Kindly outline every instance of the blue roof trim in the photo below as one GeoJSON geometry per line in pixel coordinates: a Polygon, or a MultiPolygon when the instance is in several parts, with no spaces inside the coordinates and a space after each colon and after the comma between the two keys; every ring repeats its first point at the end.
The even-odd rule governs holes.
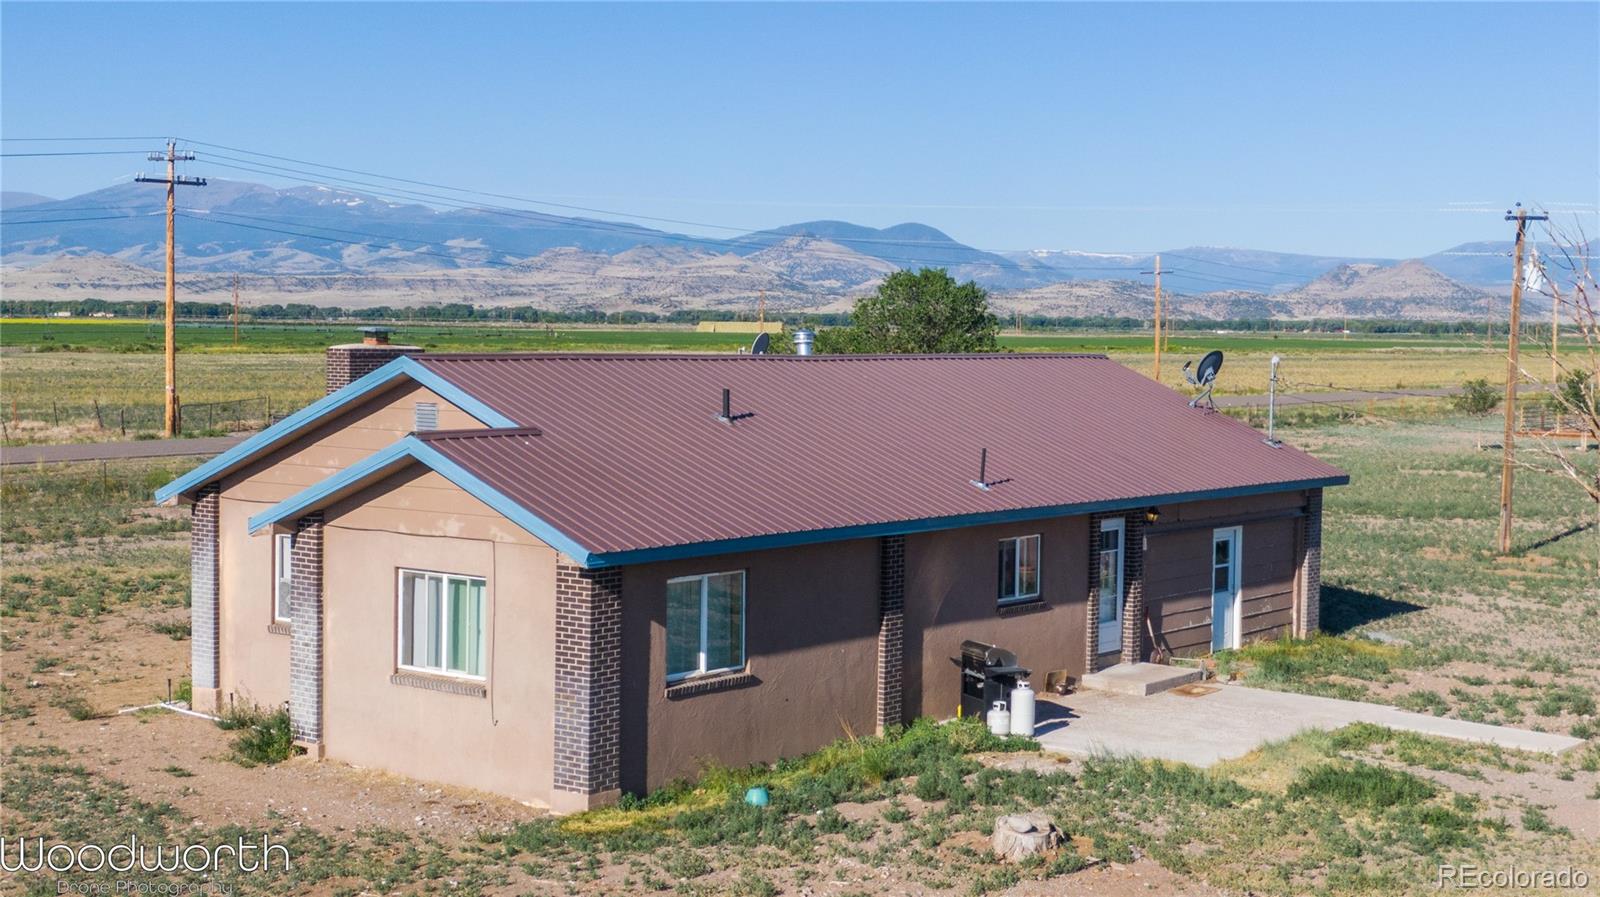
{"type": "Polygon", "coordinates": [[[582,566],[598,568],[797,546],[852,539],[911,534],[989,524],[1013,522],[1142,508],[1154,505],[1218,499],[1341,485],[1349,483],[1347,474],[1332,477],[1127,499],[1030,508],[777,534],[588,555],[582,566]]]}
{"type": "Polygon", "coordinates": [[[275,446],[312,424],[404,376],[430,389],[491,428],[514,427],[517,423],[410,357],[402,356],[300,410],[155,491],[155,501],[160,504],[212,482],[265,450],[275,446]]]}
{"type": "Polygon", "coordinates": [[[590,566],[591,554],[588,549],[416,437],[407,436],[377,453],[251,517],[247,528],[253,534],[264,528],[323,506],[336,497],[374,477],[391,472],[397,467],[414,461],[425,465],[522,528],[583,566],[590,566]]]}

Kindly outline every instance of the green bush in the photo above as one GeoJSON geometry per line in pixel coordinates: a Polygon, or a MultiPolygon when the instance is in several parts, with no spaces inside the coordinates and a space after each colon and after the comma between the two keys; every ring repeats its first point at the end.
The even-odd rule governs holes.
{"type": "Polygon", "coordinates": [[[251,705],[240,705],[225,712],[218,721],[218,726],[224,730],[237,731],[232,747],[231,759],[243,766],[270,765],[284,761],[296,752],[288,711],[283,708],[267,710],[251,705]]]}
{"type": "Polygon", "coordinates": [[[1501,400],[1501,394],[1483,378],[1469,379],[1462,383],[1462,392],[1453,399],[1452,403],[1457,410],[1472,414],[1486,414],[1498,406],[1501,400]]]}

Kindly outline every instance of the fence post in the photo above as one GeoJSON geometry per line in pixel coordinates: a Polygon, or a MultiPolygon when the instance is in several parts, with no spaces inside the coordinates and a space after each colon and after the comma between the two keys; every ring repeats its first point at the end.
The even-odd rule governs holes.
{"type": "Polygon", "coordinates": [[[57,402],[53,400],[52,403],[52,412],[53,426],[59,426],[59,411],[57,402]]]}
{"type": "Polygon", "coordinates": [[[126,432],[125,407],[121,407],[119,410],[119,427],[122,436],[126,436],[126,432]]]}
{"type": "Polygon", "coordinates": [[[101,410],[97,398],[92,400],[97,424],[97,430],[104,430],[104,425],[101,410]]]}

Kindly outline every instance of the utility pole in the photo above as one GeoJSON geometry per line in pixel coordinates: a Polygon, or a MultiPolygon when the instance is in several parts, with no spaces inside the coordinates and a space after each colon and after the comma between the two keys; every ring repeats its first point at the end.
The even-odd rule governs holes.
{"type": "Polygon", "coordinates": [[[1512,546],[1515,414],[1516,388],[1520,372],[1519,365],[1520,311],[1523,276],[1522,264],[1527,221],[1549,220],[1547,215],[1531,215],[1518,203],[1515,210],[1507,210],[1505,220],[1517,222],[1514,255],[1514,266],[1509,325],[1506,387],[1504,399],[1504,424],[1500,518],[1498,547],[1501,554],[1509,553],[1512,546]]]}
{"type": "Polygon", "coordinates": [[[206,186],[204,178],[179,177],[176,172],[176,162],[194,160],[193,152],[177,152],[174,141],[169,139],[165,152],[153,152],[148,155],[150,161],[167,161],[167,174],[165,178],[154,178],[140,175],[135,178],[136,182],[165,184],[167,188],[166,205],[165,366],[164,434],[168,439],[176,436],[181,429],[180,411],[176,387],[175,300],[175,186],[206,186]]]}
{"type": "Polygon", "coordinates": [[[1154,258],[1153,270],[1141,273],[1154,274],[1154,379],[1159,383],[1161,375],[1161,362],[1163,347],[1163,316],[1161,286],[1161,261],[1158,253],[1154,258]]]}
{"type": "Polygon", "coordinates": [[[760,292],[760,296],[758,308],[758,324],[764,325],[765,317],[764,318],[765,306],[765,290],[763,287],[760,292]]]}
{"type": "Polygon", "coordinates": [[[238,290],[239,279],[236,271],[233,276],[233,345],[237,348],[239,341],[239,288],[238,290]]]}

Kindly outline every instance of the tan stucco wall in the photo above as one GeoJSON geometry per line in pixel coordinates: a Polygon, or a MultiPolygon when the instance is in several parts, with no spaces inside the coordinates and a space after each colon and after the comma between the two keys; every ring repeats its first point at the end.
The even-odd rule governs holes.
{"type": "Polygon", "coordinates": [[[273,610],[273,545],[270,536],[250,537],[247,533],[247,518],[266,506],[223,497],[219,506],[219,552],[220,703],[225,707],[230,699],[272,708],[288,700],[289,635],[268,632],[273,610]]]}
{"type": "Polygon", "coordinates": [[[410,432],[417,401],[438,402],[438,426],[471,430],[484,424],[428,389],[402,381],[393,388],[381,392],[223,478],[218,527],[219,589],[219,637],[218,701],[226,707],[229,696],[271,708],[288,700],[290,636],[267,632],[272,616],[272,536],[247,534],[245,522],[258,513],[387,446],[410,432]]]}
{"type": "Polygon", "coordinates": [[[1020,664],[1034,670],[1034,687],[1043,690],[1046,672],[1063,668],[1076,675],[1083,673],[1086,619],[1088,518],[1072,517],[947,531],[907,536],[906,549],[905,709],[908,716],[954,717],[960,698],[959,662],[961,641],[971,639],[999,646],[1016,653],[1020,664]],[[1000,538],[1040,534],[1041,596],[1049,609],[1016,616],[1001,617],[998,610],[998,555],[1000,538]]]}
{"type": "Polygon", "coordinates": [[[552,776],[554,583],[557,552],[510,524],[486,506],[433,473],[415,468],[328,508],[324,552],[325,637],[324,747],[327,757],[427,780],[488,791],[531,802],[549,803],[552,776]],[[488,604],[487,696],[459,695],[395,684],[397,576],[400,567],[484,577],[488,604]]]}
{"type": "Polygon", "coordinates": [[[416,401],[438,402],[440,428],[476,428],[484,425],[432,391],[404,381],[321,424],[224,478],[219,509],[219,702],[225,707],[231,693],[236,701],[252,701],[263,706],[275,706],[287,700],[289,635],[269,633],[273,598],[271,537],[265,533],[251,537],[247,531],[247,518],[387,446],[412,431],[416,401]]]}
{"type": "MultiPolygon", "coordinates": [[[[1291,492],[1219,502],[1206,502],[1161,508],[1162,525],[1201,524],[1168,532],[1154,530],[1147,536],[1145,599],[1164,646],[1179,654],[1208,654],[1212,638],[1211,559],[1213,530],[1254,514],[1293,510],[1304,505],[1304,493],[1291,492]]],[[[1277,637],[1288,631],[1293,621],[1295,596],[1294,579],[1298,562],[1297,519],[1289,516],[1243,523],[1241,541],[1242,641],[1277,637]]]]}
{"type": "Polygon", "coordinates": [[[873,733],[875,725],[879,544],[875,538],[822,545],[628,567],[623,570],[623,653],[622,788],[637,793],[695,773],[707,758],[737,766],[808,752],[847,735],[873,733]],[[759,682],[746,687],[668,700],[666,696],[666,581],[672,577],[743,569],[746,573],[746,650],[750,671],[759,682]]]}

